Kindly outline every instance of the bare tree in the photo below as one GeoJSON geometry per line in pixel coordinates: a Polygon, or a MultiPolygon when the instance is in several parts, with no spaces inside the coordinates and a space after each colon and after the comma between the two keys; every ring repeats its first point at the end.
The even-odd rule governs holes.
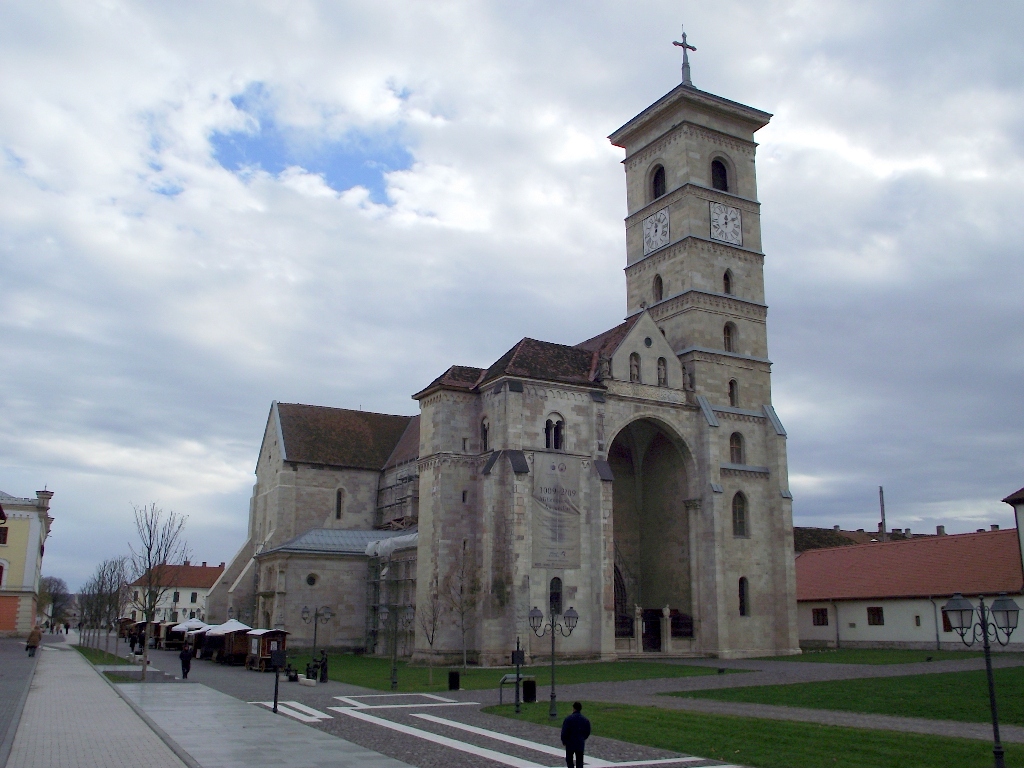
{"type": "Polygon", "coordinates": [[[92,606],[92,611],[95,615],[96,625],[105,630],[104,650],[109,652],[110,632],[123,615],[128,601],[128,565],[127,558],[122,556],[108,559],[99,564],[90,582],[92,606]]]}
{"type": "Polygon", "coordinates": [[[142,638],[143,643],[142,680],[145,680],[148,663],[148,633],[150,624],[154,622],[158,606],[165,594],[175,586],[169,566],[180,565],[190,554],[183,534],[187,518],[172,511],[166,513],[153,502],[147,506],[134,507],[135,519],[138,539],[131,547],[131,571],[134,578],[132,583],[139,588],[131,592],[133,605],[141,612],[145,623],[142,638]]]}
{"type": "Polygon", "coordinates": [[[468,667],[467,634],[472,626],[475,615],[475,609],[480,596],[481,586],[471,554],[468,550],[468,542],[464,539],[444,580],[443,599],[452,614],[455,625],[460,632],[464,668],[468,667]]]}
{"type": "Polygon", "coordinates": [[[82,630],[80,634],[79,643],[84,646],[89,647],[92,643],[93,629],[98,621],[99,607],[99,601],[98,597],[99,587],[95,574],[81,588],[79,596],[80,621],[82,622],[82,630]]]}
{"type": "Polygon", "coordinates": [[[45,576],[40,579],[40,604],[50,607],[51,626],[55,623],[64,621],[66,612],[71,602],[71,597],[66,582],[61,578],[50,576],[45,576]]]}
{"type": "Polygon", "coordinates": [[[432,675],[433,647],[444,607],[440,596],[436,579],[430,584],[426,603],[417,607],[419,623],[430,650],[428,658],[428,686],[433,684],[432,675]]]}

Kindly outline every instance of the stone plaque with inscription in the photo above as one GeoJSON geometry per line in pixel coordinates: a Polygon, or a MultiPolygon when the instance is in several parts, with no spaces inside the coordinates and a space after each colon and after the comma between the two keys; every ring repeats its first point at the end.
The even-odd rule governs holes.
{"type": "Polygon", "coordinates": [[[581,516],[580,503],[580,460],[559,454],[536,453],[533,473],[533,508],[532,527],[533,549],[533,568],[578,569],[580,565],[581,516]]]}

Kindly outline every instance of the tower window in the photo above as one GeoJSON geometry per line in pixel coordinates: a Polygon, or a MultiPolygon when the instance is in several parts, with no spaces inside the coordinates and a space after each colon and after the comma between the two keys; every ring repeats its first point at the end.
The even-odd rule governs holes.
{"type": "Polygon", "coordinates": [[[749,589],[747,577],[740,577],[738,585],[739,616],[750,616],[749,595],[749,589]]]}
{"type": "Polygon", "coordinates": [[[341,520],[344,503],[344,490],[340,488],[336,490],[335,509],[335,516],[336,520],[341,520]]]}
{"type": "Polygon", "coordinates": [[[629,358],[630,362],[630,382],[641,383],[640,355],[636,353],[632,353],[629,358]]]}
{"type": "Polygon", "coordinates": [[[667,386],[667,361],[664,357],[658,359],[657,368],[658,382],[658,386],[667,386]]]}
{"type": "Polygon", "coordinates": [[[663,281],[660,275],[655,275],[653,283],[653,296],[654,302],[660,302],[663,297],[663,281]]]}
{"type": "Polygon", "coordinates": [[[562,450],[564,447],[564,421],[561,416],[554,414],[547,419],[545,426],[545,447],[550,450],[562,450]]]}
{"type": "Polygon", "coordinates": [[[744,537],[748,536],[747,510],[747,504],[745,496],[741,493],[737,493],[734,497],[732,503],[733,533],[734,537],[744,537]]]}
{"type": "Polygon", "coordinates": [[[735,325],[731,323],[727,323],[724,327],[723,332],[723,347],[726,352],[735,352],[736,338],[737,334],[735,325]]]}
{"type": "Polygon", "coordinates": [[[729,192],[728,173],[725,164],[720,160],[714,160],[711,164],[712,187],[717,190],[729,192]]]}
{"type": "Polygon", "coordinates": [[[652,200],[659,198],[665,194],[667,190],[666,183],[666,176],[664,167],[659,165],[655,169],[652,175],[651,184],[652,200]]]}
{"type": "Polygon", "coordinates": [[[552,616],[562,615],[562,582],[560,578],[556,577],[550,580],[549,601],[549,608],[552,616]]]}
{"type": "Polygon", "coordinates": [[[488,434],[489,426],[488,421],[485,417],[481,422],[480,428],[480,432],[482,452],[486,452],[489,450],[488,439],[488,434]]]}
{"type": "Polygon", "coordinates": [[[723,293],[731,295],[733,292],[733,283],[731,271],[727,270],[723,276],[723,293]]]}
{"type": "Polygon", "coordinates": [[[734,432],[730,438],[730,462],[734,464],[744,464],[744,453],[743,436],[738,432],[734,432]]]}
{"type": "Polygon", "coordinates": [[[736,380],[733,379],[729,381],[728,389],[730,407],[738,407],[739,403],[738,388],[738,384],[736,380]]]}

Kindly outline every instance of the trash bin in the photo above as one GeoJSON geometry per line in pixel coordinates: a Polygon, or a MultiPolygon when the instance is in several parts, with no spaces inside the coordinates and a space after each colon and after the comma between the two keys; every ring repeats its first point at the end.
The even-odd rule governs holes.
{"type": "Polygon", "coordinates": [[[535,703],[537,700],[537,691],[536,680],[527,679],[522,681],[522,686],[523,702],[528,703],[535,703]]]}
{"type": "Polygon", "coordinates": [[[448,690],[452,691],[456,691],[460,689],[460,672],[451,669],[448,674],[448,690]]]}

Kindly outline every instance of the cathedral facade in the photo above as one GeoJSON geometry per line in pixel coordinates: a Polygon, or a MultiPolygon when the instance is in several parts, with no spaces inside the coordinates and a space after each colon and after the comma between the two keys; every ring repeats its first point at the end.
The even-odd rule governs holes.
{"type": "Polygon", "coordinates": [[[735,657],[798,653],[791,505],[784,429],[771,404],[754,135],[772,116],[682,84],[613,133],[609,140],[626,151],[626,314],[623,323],[573,347],[525,338],[487,369],[455,365],[416,394],[420,415],[405,417],[303,405],[273,404],[257,466],[248,538],[210,595],[209,616],[286,628],[298,643],[311,640],[317,606],[331,606],[332,618],[319,625],[319,644],[386,653],[396,641],[401,654],[448,661],[464,652],[479,664],[506,664],[518,638],[533,658],[551,653],[529,628],[528,613],[536,606],[546,617],[574,609],[580,619],[570,636],[558,640],[558,652],[570,657],[610,659],[656,655],[735,657]]]}

